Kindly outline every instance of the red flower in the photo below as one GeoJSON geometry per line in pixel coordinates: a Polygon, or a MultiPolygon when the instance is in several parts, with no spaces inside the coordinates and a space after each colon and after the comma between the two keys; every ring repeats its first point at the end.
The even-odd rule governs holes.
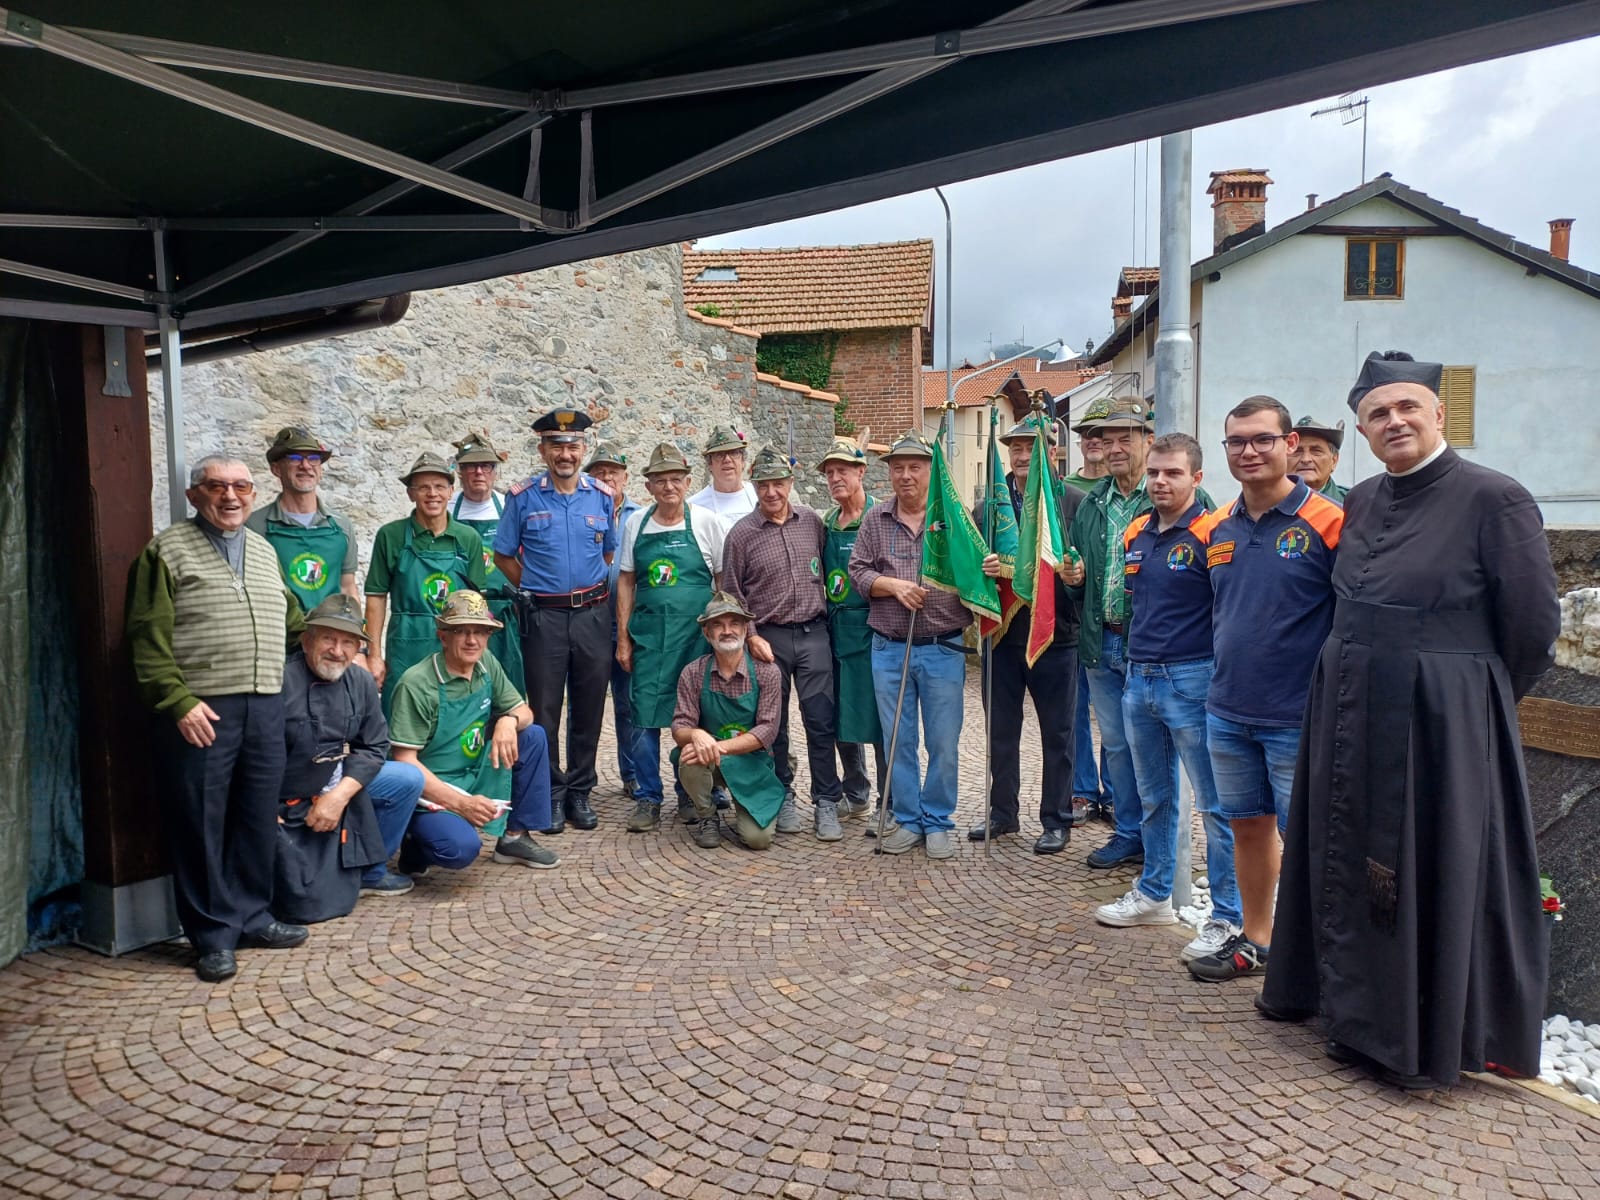
{"type": "Polygon", "coordinates": [[[1561,910],[1562,904],[1559,897],[1553,896],[1543,898],[1543,910],[1548,913],[1554,913],[1561,910]]]}

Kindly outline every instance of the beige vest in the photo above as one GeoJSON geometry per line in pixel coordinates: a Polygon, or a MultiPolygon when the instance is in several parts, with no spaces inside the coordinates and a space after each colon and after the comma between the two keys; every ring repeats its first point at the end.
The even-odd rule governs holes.
{"type": "Polygon", "coordinates": [[[189,689],[199,697],[245,693],[269,695],[280,693],[286,654],[287,598],[277,556],[267,539],[247,529],[240,533],[245,540],[242,579],[235,574],[194,520],[185,520],[163,530],[155,539],[158,554],[173,578],[175,611],[173,653],[189,689]]]}

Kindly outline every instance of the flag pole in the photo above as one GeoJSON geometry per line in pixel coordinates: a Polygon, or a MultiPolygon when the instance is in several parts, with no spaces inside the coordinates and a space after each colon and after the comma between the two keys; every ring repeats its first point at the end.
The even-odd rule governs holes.
{"type": "MultiPolygon", "coordinates": [[[[993,654],[996,637],[990,637],[988,647],[983,647],[980,621],[980,648],[983,652],[981,674],[985,729],[984,748],[984,850],[986,857],[992,857],[992,757],[991,722],[993,654]]],[[[993,447],[998,413],[995,396],[989,397],[989,440],[983,447],[985,470],[983,537],[986,545],[992,549],[995,519],[993,493],[995,484],[993,447]]]]}
{"type": "Polygon", "coordinates": [[[895,757],[900,729],[903,704],[913,644],[913,639],[918,611],[912,610],[909,617],[902,668],[894,712],[894,720],[890,738],[886,783],[881,790],[875,846],[872,852],[875,856],[884,853],[882,846],[888,813],[892,803],[895,757]]]}

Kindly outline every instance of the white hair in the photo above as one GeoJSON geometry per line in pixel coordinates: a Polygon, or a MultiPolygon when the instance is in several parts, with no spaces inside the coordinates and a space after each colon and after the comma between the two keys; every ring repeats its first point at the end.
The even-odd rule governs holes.
{"type": "Polygon", "coordinates": [[[194,487],[199,485],[206,477],[208,471],[211,467],[235,464],[244,465],[243,460],[225,454],[215,453],[206,455],[193,464],[189,473],[189,486],[194,487]]]}

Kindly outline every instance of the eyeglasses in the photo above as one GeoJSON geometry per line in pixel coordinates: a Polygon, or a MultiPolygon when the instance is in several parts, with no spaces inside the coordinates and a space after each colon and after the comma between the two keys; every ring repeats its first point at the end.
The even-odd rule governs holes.
{"type": "Polygon", "coordinates": [[[200,490],[213,497],[220,497],[230,491],[241,497],[251,496],[255,490],[255,484],[251,481],[228,481],[212,479],[206,479],[194,485],[200,490]]]}
{"type": "Polygon", "coordinates": [[[1248,438],[1242,437],[1228,437],[1223,439],[1222,444],[1227,454],[1234,455],[1242,454],[1247,447],[1251,448],[1260,453],[1269,453],[1277,442],[1284,439],[1286,435],[1261,433],[1248,438]]]}
{"type": "Polygon", "coordinates": [[[304,453],[292,452],[282,456],[290,463],[296,465],[320,465],[326,460],[321,453],[304,453]]]}

